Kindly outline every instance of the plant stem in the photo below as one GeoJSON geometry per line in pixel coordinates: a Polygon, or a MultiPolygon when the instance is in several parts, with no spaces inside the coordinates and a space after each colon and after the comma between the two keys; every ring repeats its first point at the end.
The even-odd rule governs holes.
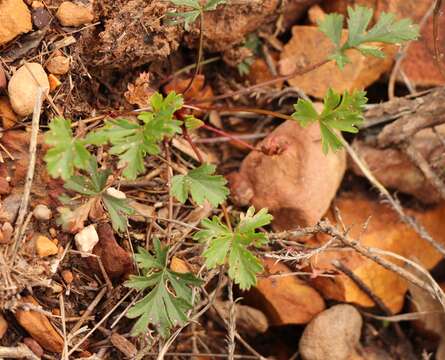
{"type": "Polygon", "coordinates": [[[251,92],[255,89],[274,84],[281,81],[285,81],[294,77],[303,75],[316,69],[326,64],[332,60],[326,59],[324,60],[312,65],[310,65],[302,69],[298,69],[291,73],[292,74],[278,76],[274,78],[239,90],[216,96],[209,98],[196,100],[191,102],[193,105],[205,102],[211,102],[228,98],[251,92]]]}
{"type": "Polygon", "coordinates": [[[239,139],[235,136],[228,133],[220,129],[211,126],[204,123],[201,127],[218,134],[219,135],[227,137],[241,145],[253,151],[259,151],[259,150],[250,144],[244,141],[239,139]]]}
{"type": "Polygon", "coordinates": [[[219,56],[215,56],[208,59],[204,60],[199,63],[198,62],[193,64],[188,65],[180,69],[171,75],[165,78],[161,81],[160,85],[163,85],[177,76],[187,72],[192,69],[196,68],[199,64],[201,66],[209,64],[219,60],[220,58],[219,56]]]}
{"type": "Polygon", "coordinates": [[[217,106],[213,107],[212,106],[208,107],[197,107],[201,110],[214,110],[218,112],[226,111],[241,112],[246,112],[259,114],[264,115],[266,115],[287,120],[295,121],[295,120],[292,116],[273,111],[271,110],[255,108],[243,107],[221,107],[217,106]]]}
{"type": "Polygon", "coordinates": [[[198,56],[196,65],[194,73],[192,77],[182,95],[185,96],[185,95],[190,89],[193,83],[193,82],[198,74],[200,69],[200,64],[202,59],[203,49],[203,30],[204,16],[204,12],[202,8],[200,8],[200,32],[198,50],[198,56]]]}
{"type": "Polygon", "coordinates": [[[192,149],[196,155],[200,163],[203,164],[204,162],[202,155],[199,150],[195,143],[193,141],[188,132],[186,127],[184,125],[183,130],[183,135],[185,139],[190,145],[192,149]]]}

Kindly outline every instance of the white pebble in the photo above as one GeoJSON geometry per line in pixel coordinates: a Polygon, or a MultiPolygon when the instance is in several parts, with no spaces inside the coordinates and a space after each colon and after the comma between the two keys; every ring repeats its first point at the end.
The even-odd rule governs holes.
{"type": "Polygon", "coordinates": [[[91,253],[96,244],[98,243],[99,239],[97,232],[94,226],[95,225],[89,225],[83,229],[78,233],[75,236],[75,240],[76,246],[79,251],[87,253],[91,253]]]}
{"type": "Polygon", "coordinates": [[[36,206],[33,211],[33,214],[36,219],[40,221],[46,221],[50,220],[52,216],[52,212],[51,211],[46,205],[40,204],[36,206]]]}

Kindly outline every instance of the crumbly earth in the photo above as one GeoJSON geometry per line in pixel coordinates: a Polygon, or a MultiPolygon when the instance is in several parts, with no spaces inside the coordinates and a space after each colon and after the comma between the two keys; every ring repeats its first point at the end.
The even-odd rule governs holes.
{"type": "Polygon", "coordinates": [[[179,47],[182,35],[182,31],[179,27],[166,25],[165,16],[168,7],[165,2],[140,0],[124,1],[116,1],[102,1],[97,4],[97,13],[104,24],[103,28],[98,27],[85,33],[82,37],[79,47],[89,66],[94,67],[104,67],[114,69],[133,68],[157,60],[164,59],[179,47]]]}

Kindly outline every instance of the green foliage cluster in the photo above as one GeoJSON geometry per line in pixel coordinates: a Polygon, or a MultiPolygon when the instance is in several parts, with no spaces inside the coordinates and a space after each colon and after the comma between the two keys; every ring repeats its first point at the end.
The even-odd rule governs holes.
{"type": "Polygon", "coordinates": [[[256,274],[263,272],[263,267],[259,259],[252,254],[248,249],[249,246],[261,247],[268,243],[267,235],[265,233],[257,232],[257,229],[270,223],[272,219],[271,215],[267,213],[267,209],[261,209],[256,215],[254,207],[250,207],[245,215],[241,217],[239,224],[232,230],[221,222],[219,218],[215,216],[211,219],[204,219],[201,225],[203,229],[199,231],[195,234],[194,239],[207,244],[207,248],[203,254],[207,268],[214,268],[219,265],[228,265],[228,274],[242,290],[247,290],[256,284],[256,274]]]}
{"type": "Polygon", "coordinates": [[[341,95],[336,93],[331,89],[329,89],[323,100],[323,111],[319,114],[316,110],[313,103],[309,100],[300,99],[294,106],[295,111],[291,116],[297,120],[304,127],[315,122],[319,123],[322,140],[322,146],[324,153],[328,153],[329,149],[335,151],[343,147],[342,142],[336,133],[336,130],[354,133],[358,132],[357,126],[363,122],[363,110],[367,100],[365,91],[354,91],[350,94],[347,90],[341,95]]]}
{"type": "Polygon", "coordinates": [[[191,309],[193,304],[193,296],[191,286],[199,286],[203,282],[190,273],[180,273],[172,271],[168,267],[168,247],[163,247],[158,239],[154,239],[154,255],[150,254],[146,249],[140,247],[135,257],[139,267],[142,271],[144,275],[138,276],[132,275],[125,285],[130,288],[141,290],[149,290],[146,296],[134,305],[126,315],[130,318],[138,318],[133,328],[133,335],[137,335],[146,331],[149,324],[154,325],[158,331],[163,337],[167,337],[171,328],[176,325],[183,325],[187,320],[187,311],[191,309]]]}
{"type": "Polygon", "coordinates": [[[348,17],[347,21],[348,29],[348,36],[346,42],[342,43],[342,32],[344,19],[343,15],[334,13],[326,15],[318,24],[319,28],[335,45],[335,50],[329,57],[336,62],[341,69],[350,61],[345,52],[349,49],[356,49],[366,56],[369,55],[382,58],[386,56],[376,43],[376,42],[392,44],[399,44],[406,41],[415,40],[419,35],[419,29],[417,25],[413,25],[410,19],[396,20],[393,14],[389,13],[382,13],[375,25],[371,29],[367,29],[373,17],[373,9],[361,6],[357,6],[353,8],[348,6],[348,17]]]}
{"type": "MultiPolygon", "coordinates": [[[[114,119],[105,122],[104,126],[83,136],[74,136],[71,122],[58,116],[49,123],[49,130],[45,135],[45,141],[50,147],[45,156],[48,171],[51,176],[63,179],[65,188],[90,200],[73,211],[67,209],[61,218],[85,220],[92,205],[99,202],[108,213],[115,230],[120,232],[126,229],[128,216],[133,211],[125,198],[118,197],[108,191],[111,169],[100,169],[90,150],[92,146],[108,146],[110,154],[116,156],[124,178],[135,179],[145,171],[145,157],[160,154],[162,141],[181,135],[184,129],[196,129],[202,125],[202,121],[190,115],[178,120],[176,114],[183,106],[183,97],[173,92],[164,97],[156,92],[151,98],[151,111],[142,113],[135,119],[114,119]]],[[[174,325],[187,323],[187,315],[193,304],[193,287],[200,286],[203,282],[190,273],[184,274],[177,273],[168,268],[169,248],[162,246],[159,240],[154,240],[153,254],[142,248],[135,257],[142,275],[131,277],[125,286],[145,292],[147,294],[128,311],[128,318],[138,318],[134,327],[134,334],[144,333],[150,324],[158,331],[161,336],[166,337],[174,325]]],[[[251,207],[242,215],[234,229],[222,223],[218,217],[203,220],[199,231],[195,232],[194,239],[205,245],[204,257],[206,266],[211,269],[220,266],[227,269],[229,277],[244,291],[256,284],[258,274],[263,271],[263,265],[250,249],[267,245],[268,237],[259,229],[271,223],[272,217],[265,208],[257,212],[251,207]]],[[[396,43],[414,39],[418,36],[418,28],[408,20],[395,20],[393,15],[383,13],[374,26],[368,29],[373,13],[371,9],[358,6],[348,9],[348,38],[342,45],[343,15],[329,14],[319,24],[319,28],[335,43],[335,51],[329,56],[342,68],[349,60],[345,50],[355,49],[366,55],[385,56],[375,42],[396,43]]],[[[311,101],[301,99],[294,105],[295,111],[291,116],[303,126],[318,122],[321,130],[323,152],[338,150],[343,145],[338,133],[342,131],[356,133],[363,120],[363,110],[367,100],[364,91],[346,92],[339,94],[330,89],[324,98],[322,112],[318,112],[311,101]]],[[[202,164],[186,174],[177,175],[172,178],[171,195],[183,204],[189,199],[201,206],[206,200],[214,207],[221,205],[229,194],[225,178],[215,174],[215,165],[202,164]]],[[[170,15],[182,20],[186,29],[205,11],[214,10],[226,0],[209,0],[203,5],[197,0],[170,0],[173,4],[191,9],[184,12],[176,12],[170,15]]]]}

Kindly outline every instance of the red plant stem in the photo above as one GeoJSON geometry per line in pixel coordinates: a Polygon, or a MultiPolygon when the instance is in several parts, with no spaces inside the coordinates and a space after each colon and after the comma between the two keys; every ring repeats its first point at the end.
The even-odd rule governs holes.
{"type": "Polygon", "coordinates": [[[188,132],[186,127],[184,125],[183,131],[183,135],[185,139],[190,145],[192,149],[196,155],[200,163],[204,163],[205,162],[198,148],[194,142],[193,141],[188,132]]]}
{"type": "Polygon", "coordinates": [[[258,149],[246,142],[240,139],[235,136],[228,133],[220,129],[211,126],[206,124],[205,124],[201,126],[201,127],[218,134],[226,137],[253,151],[259,151],[258,149]]]}
{"type": "Polygon", "coordinates": [[[211,102],[228,98],[243,94],[248,93],[255,89],[274,84],[281,81],[285,81],[294,77],[303,75],[314,70],[324,65],[330,61],[328,58],[315,64],[307,66],[306,68],[296,70],[290,74],[278,76],[274,78],[267,81],[250,86],[246,88],[224,94],[209,98],[201,99],[190,102],[190,104],[196,104],[208,102],[211,102]]]}
{"type": "Polygon", "coordinates": [[[277,112],[265,109],[254,108],[242,107],[232,107],[210,106],[205,107],[197,106],[199,107],[194,106],[194,108],[198,108],[201,110],[214,110],[218,112],[226,111],[241,112],[247,112],[270,116],[283,119],[286,120],[290,120],[295,121],[296,119],[289,115],[284,114],[277,112]]]}

